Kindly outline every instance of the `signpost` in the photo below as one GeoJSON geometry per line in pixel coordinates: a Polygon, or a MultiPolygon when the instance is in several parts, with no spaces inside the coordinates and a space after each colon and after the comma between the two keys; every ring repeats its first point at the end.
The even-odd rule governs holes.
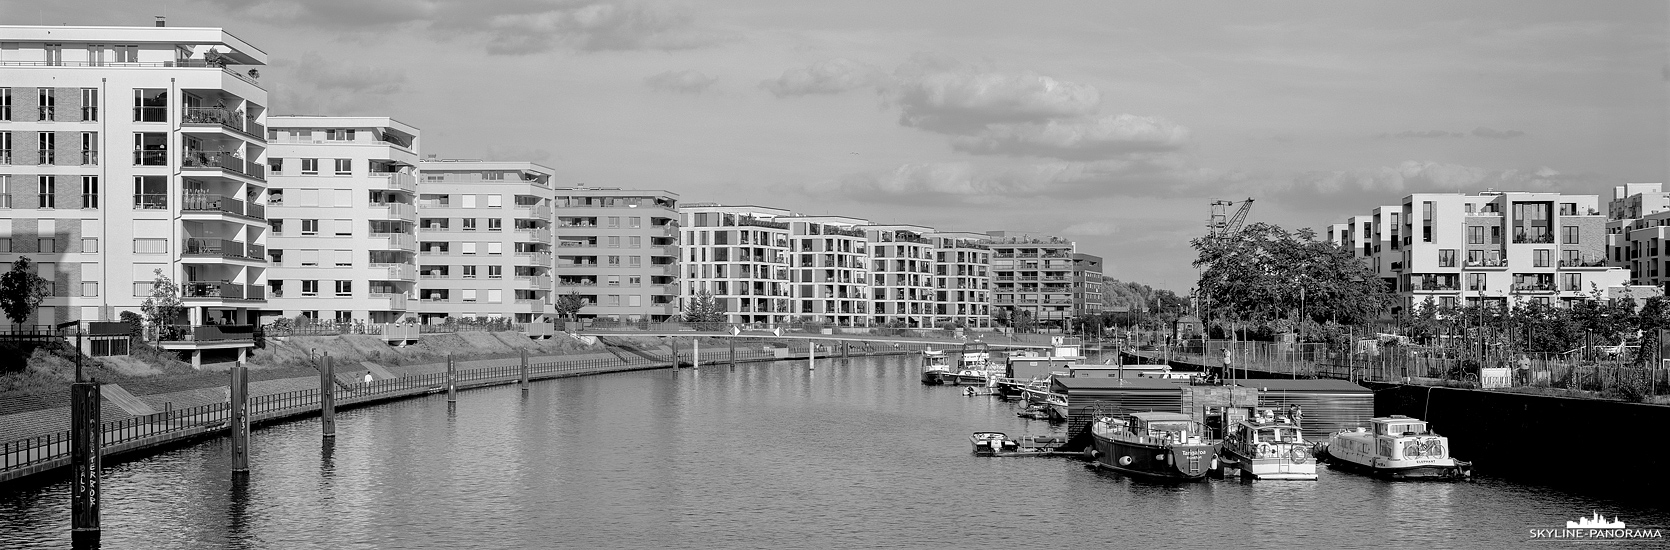
{"type": "Polygon", "coordinates": [[[58,330],[75,327],[77,331],[76,370],[71,396],[72,526],[72,542],[96,542],[101,534],[99,509],[100,497],[99,472],[101,468],[101,398],[99,385],[84,378],[81,355],[82,337],[79,319],[55,325],[58,330]]]}

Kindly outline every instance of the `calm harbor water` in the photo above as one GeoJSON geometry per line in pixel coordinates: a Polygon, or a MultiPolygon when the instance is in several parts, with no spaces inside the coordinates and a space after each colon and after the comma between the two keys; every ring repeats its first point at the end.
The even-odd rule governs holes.
{"type": "MultiPolygon", "coordinates": [[[[1080,461],[1037,458],[980,458],[969,455],[968,432],[992,428],[1016,434],[1049,432],[1047,423],[1016,418],[1014,405],[989,397],[964,397],[960,388],[920,386],[914,357],[822,361],[810,372],[803,362],[704,367],[699,372],[650,371],[535,382],[526,398],[513,386],[463,392],[453,413],[440,395],[342,412],[335,443],[321,443],[316,420],[303,420],[255,431],[248,483],[234,484],[227,473],[229,444],[218,440],[119,465],[104,474],[104,548],[918,548],[1051,546],[1065,548],[1137,547],[1352,548],[1512,548],[1528,545],[1530,528],[1555,528],[1594,511],[1622,517],[1631,527],[1670,526],[1670,506],[1483,478],[1473,483],[1390,483],[1325,469],[1319,482],[1211,482],[1188,485],[1151,484],[1093,470],[1080,461]]],[[[68,547],[68,486],[55,485],[0,493],[0,549],[68,547]]]]}

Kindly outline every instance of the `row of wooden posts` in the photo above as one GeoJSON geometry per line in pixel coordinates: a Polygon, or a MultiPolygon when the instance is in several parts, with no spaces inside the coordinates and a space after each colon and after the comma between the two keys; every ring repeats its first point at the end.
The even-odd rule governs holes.
{"type": "MultiPolygon", "coordinates": [[[[101,534],[99,506],[101,499],[99,476],[101,465],[101,396],[99,383],[78,381],[72,385],[71,425],[72,495],[72,540],[76,543],[96,542],[101,534]]],[[[231,415],[229,425],[232,440],[231,469],[234,480],[248,476],[250,422],[249,417],[248,368],[240,362],[230,370],[229,396],[231,415]]],[[[320,411],[322,438],[335,437],[335,372],[332,358],[325,354],[320,369],[320,411]]],[[[448,354],[446,364],[446,392],[449,411],[455,410],[457,398],[457,376],[453,356],[448,354]]],[[[529,390],[529,360],[527,352],[522,350],[519,370],[519,386],[524,393],[529,390]]],[[[700,340],[693,340],[692,368],[700,367],[700,340]]],[[[815,369],[817,343],[809,345],[808,369],[815,369]]],[[[679,369],[677,338],[671,340],[673,369],[679,369]]],[[[841,358],[848,358],[850,342],[841,341],[841,358]]],[[[730,340],[730,365],[735,366],[735,339],[730,340]]]]}

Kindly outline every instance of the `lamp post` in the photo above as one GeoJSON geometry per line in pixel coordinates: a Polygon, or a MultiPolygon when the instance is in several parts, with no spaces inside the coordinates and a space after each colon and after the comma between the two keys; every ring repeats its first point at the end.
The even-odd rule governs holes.
{"type": "Polygon", "coordinates": [[[101,533],[99,513],[100,492],[99,485],[99,474],[101,463],[101,398],[98,384],[86,381],[82,370],[81,349],[83,341],[79,320],[56,324],[58,330],[76,326],[76,374],[71,393],[72,541],[79,542],[97,541],[101,533]]]}

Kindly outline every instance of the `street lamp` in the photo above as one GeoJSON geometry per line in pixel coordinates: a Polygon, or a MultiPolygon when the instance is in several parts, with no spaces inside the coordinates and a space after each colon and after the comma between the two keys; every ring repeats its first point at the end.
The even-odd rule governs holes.
{"type": "Polygon", "coordinates": [[[78,383],[84,382],[82,366],[82,342],[83,331],[79,329],[80,320],[73,320],[55,325],[56,329],[61,330],[72,326],[77,328],[76,337],[76,371],[75,382],[78,383]]]}

